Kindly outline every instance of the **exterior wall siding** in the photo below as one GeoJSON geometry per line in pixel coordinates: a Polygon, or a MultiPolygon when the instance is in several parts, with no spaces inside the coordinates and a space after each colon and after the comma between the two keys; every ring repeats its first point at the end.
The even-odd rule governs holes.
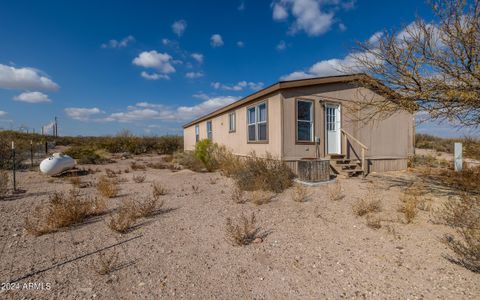
{"type": "MultiPolygon", "coordinates": [[[[262,98],[245,106],[240,107],[199,123],[200,133],[200,140],[206,138],[206,124],[210,119],[212,122],[212,141],[219,144],[224,145],[235,154],[240,155],[247,155],[254,150],[258,156],[264,156],[267,152],[280,159],[281,157],[281,115],[282,111],[281,109],[280,92],[266,97],[262,98]],[[263,102],[267,103],[268,142],[252,143],[247,143],[247,108],[251,106],[256,105],[263,102]],[[229,132],[229,121],[228,117],[231,112],[235,112],[236,118],[236,128],[235,132],[229,132]]],[[[195,124],[184,128],[184,145],[185,150],[194,150],[195,146],[195,124]]]]}

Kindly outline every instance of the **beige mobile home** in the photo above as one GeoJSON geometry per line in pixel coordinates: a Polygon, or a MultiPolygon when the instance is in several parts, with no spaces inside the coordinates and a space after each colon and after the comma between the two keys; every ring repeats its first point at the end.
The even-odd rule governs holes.
{"type": "Polygon", "coordinates": [[[363,112],[352,109],[354,103],[359,103],[382,96],[369,89],[362,87],[355,83],[363,74],[334,76],[279,82],[184,125],[184,150],[193,150],[197,141],[208,138],[216,143],[224,145],[234,153],[240,155],[247,155],[253,151],[261,156],[268,152],[274,156],[285,161],[295,170],[297,161],[307,159],[329,159],[333,170],[350,175],[406,169],[408,158],[414,152],[414,118],[412,114],[401,111],[387,118],[365,120],[359,115],[363,112]]]}

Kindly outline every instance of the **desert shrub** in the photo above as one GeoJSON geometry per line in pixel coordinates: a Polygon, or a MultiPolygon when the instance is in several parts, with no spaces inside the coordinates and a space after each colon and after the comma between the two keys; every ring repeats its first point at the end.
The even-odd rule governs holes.
{"type": "Polygon", "coordinates": [[[119,191],[119,189],[118,185],[116,181],[105,176],[101,176],[97,182],[96,187],[98,192],[104,197],[109,198],[113,198],[117,196],[119,191]]]}
{"type": "Polygon", "coordinates": [[[140,174],[142,175],[133,175],[133,181],[136,183],[143,183],[145,181],[146,177],[146,175],[144,174],[140,174]]]}
{"type": "Polygon", "coordinates": [[[250,219],[242,214],[238,222],[238,224],[234,224],[231,218],[226,218],[226,237],[229,242],[233,245],[241,246],[250,244],[256,239],[259,232],[260,228],[256,227],[256,222],[255,215],[256,214],[252,213],[250,219]]]}
{"type": "Polygon", "coordinates": [[[7,171],[1,170],[0,171],[0,199],[1,199],[7,196],[8,191],[9,177],[7,171]]]}
{"type": "Polygon", "coordinates": [[[136,216],[137,218],[144,217],[149,217],[154,215],[157,211],[157,210],[163,206],[164,202],[159,200],[159,197],[151,197],[146,198],[141,201],[135,202],[135,206],[136,216]]]}
{"type": "Polygon", "coordinates": [[[368,214],[366,218],[367,226],[374,229],[379,229],[382,227],[381,223],[381,219],[377,216],[369,214],[368,214]]]}
{"type": "Polygon", "coordinates": [[[305,202],[308,200],[309,194],[307,188],[302,185],[295,185],[292,191],[292,199],[296,202],[305,202]]]}
{"type": "Polygon", "coordinates": [[[439,212],[439,219],[451,227],[455,229],[456,236],[446,235],[442,240],[454,254],[454,256],[448,256],[450,260],[463,266],[468,269],[476,272],[480,272],[480,196],[464,194],[457,198],[452,198],[447,201],[439,212]]]}
{"type": "Polygon", "coordinates": [[[161,136],[163,137],[159,137],[157,142],[156,149],[159,155],[160,154],[170,154],[170,155],[179,150],[183,148],[183,138],[178,136],[161,136]]]}
{"type": "Polygon", "coordinates": [[[451,163],[448,161],[444,159],[440,159],[434,156],[429,154],[430,155],[415,155],[411,157],[409,161],[410,167],[419,167],[438,168],[445,168],[449,167],[451,163]]]}
{"type": "Polygon", "coordinates": [[[132,170],[136,171],[137,170],[146,170],[146,166],[142,164],[138,164],[138,163],[134,161],[132,162],[131,162],[130,166],[132,170]]]}
{"type": "Polygon", "coordinates": [[[178,164],[184,167],[193,171],[199,172],[205,169],[203,162],[198,159],[192,151],[187,151],[183,152],[176,152],[174,155],[173,161],[178,164]]]}
{"type": "Polygon", "coordinates": [[[381,210],[381,201],[375,193],[375,189],[370,187],[366,195],[366,196],[359,199],[353,204],[352,208],[354,213],[358,216],[362,216],[366,215],[370,213],[377,212],[381,210]]]}
{"type": "Polygon", "coordinates": [[[471,137],[459,138],[441,138],[426,134],[416,134],[416,147],[419,148],[430,149],[435,150],[440,152],[453,153],[453,144],[456,142],[462,142],[464,146],[464,153],[465,157],[476,159],[480,159],[480,140],[471,137]]]}
{"type": "Polygon", "coordinates": [[[243,190],[250,191],[259,189],[279,193],[293,185],[294,175],[290,168],[283,162],[279,160],[273,159],[271,155],[267,153],[265,158],[258,158],[255,153],[251,153],[249,157],[243,158],[230,175],[235,181],[239,188],[243,190]]]}
{"type": "Polygon", "coordinates": [[[56,231],[65,227],[80,223],[87,218],[93,216],[103,214],[106,208],[106,204],[102,199],[94,198],[81,199],[77,190],[71,190],[68,194],[58,193],[54,193],[49,199],[48,203],[45,205],[38,206],[33,210],[33,214],[28,216],[25,220],[25,229],[31,234],[37,236],[56,231]]]}
{"type": "Polygon", "coordinates": [[[465,168],[458,172],[449,169],[441,171],[436,178],[442,183],[448,186],[462,191],[469,192],[475,192],[480,193],[480,166],[472,168],[465,168]]]}
{"type": "Polygon", "coordinates": [[[259,190],[255,190],[251,192],[251,196],[250,201],[256,205],[261,205],[270,203],[273,197],[274,197],[274,193],[273,193],[269,191],[259,190]]]}
{"type": "Polygon", "coordinates": [[[156,182],[152,184],[152,196],[157,199],[158,198],[161,196],[166,195],[168,191],[163,185],[157,182],[156,182]]]}
{"type": "Polygon", "coordinates": [[[73,158],[80,164],[99,164],[106,163],[109,161],[106,157],[104,152],[94,148],[90,146],[72,146],[64,152],[73,158]]]}
{"type": "Polygon", "coordinates": [[[343,193],[341,183],[337,180],[334,184],[329,186],[328,189],[328,191],[329,199],[333,201],[337,201],[342,199],[346,196],[343,193]]]}
{"type": "Polygon", "coordinates": [[[107,275],[109,274],[117,268],[118,256],[118,252],[114,251],[109,255],[107,255],[107,254],[103,252],[99,252],[98,255],[97,259],[93,260],[92,263],[92,267],[97,274],[102,275],[107,275]]]}
{"type": "Polygon", "coordinates": [[[130,200],[124,200],[119,208],[118,208],[116,213],[111,215],[109,220],[107,222],[107,226],[112,230],[119,233],[123,234],[129,232],[134,224],[137,218],[137,208],[134,202],[130,200]]]}
{"type": "Polygon", "coordinates": [[[207,139],[203,139],[196,143],[195,148],[195,157],[201,161],[209,172],[216,170],[219,166],[219,162],[215,156],[215,149],[217,146],[210,141],[212,140],[207,139]]]}
{"type": "Polygon", "coordinates": [[[243,195],[243,191],[239,188],[236,185],[232,193],[232,199],[235,203],[240,204],[242,204],[246,202],[246,200],[244,196],[243,195]]]}

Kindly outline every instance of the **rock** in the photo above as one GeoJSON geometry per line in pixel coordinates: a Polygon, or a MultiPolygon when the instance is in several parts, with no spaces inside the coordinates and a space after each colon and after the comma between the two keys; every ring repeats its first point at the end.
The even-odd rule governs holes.
{"type": "Polygon", "coordinates": [[[259,237],[258,237],[252,242],[257,244],[259,243],[262,243],[263,241],[263,239],[259,237]]]}

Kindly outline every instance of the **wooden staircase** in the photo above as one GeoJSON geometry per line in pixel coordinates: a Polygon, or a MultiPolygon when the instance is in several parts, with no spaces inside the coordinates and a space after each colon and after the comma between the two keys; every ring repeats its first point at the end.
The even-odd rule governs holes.
{"type": "Polygon", "coordinates": [[[330,165],[334,172],[338,175],[342,175],[346,177],[353,177],[357,176],[364,175],[364,172],[361,166],[361,160],[346,158],[344,154],[330,155],[330,165]]]}

